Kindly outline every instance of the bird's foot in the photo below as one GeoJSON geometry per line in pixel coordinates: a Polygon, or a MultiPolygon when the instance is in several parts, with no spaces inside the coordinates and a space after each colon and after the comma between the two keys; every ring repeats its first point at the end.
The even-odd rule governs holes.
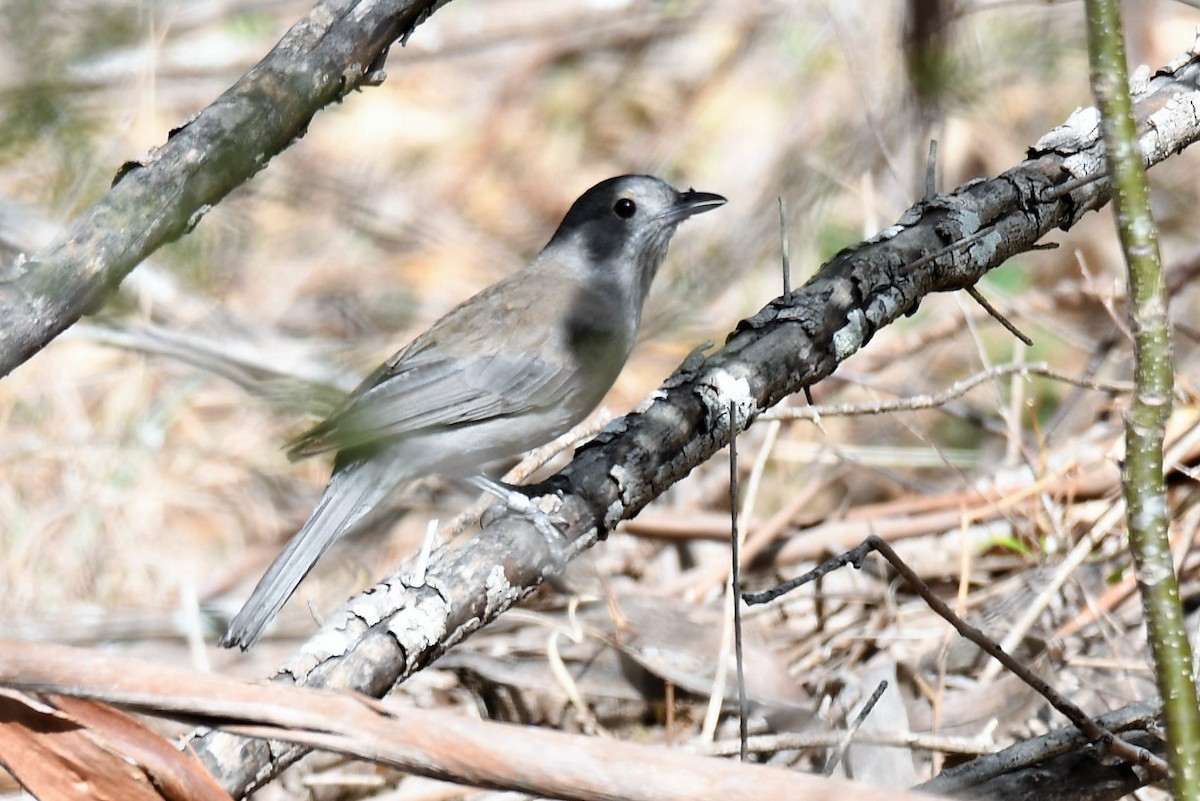
{"type": "Polygon", "coordinates": [[[556,526],[553,519],[528,496],[517,488],[483,475],[477,475],[467,479],[472,485],[502,500],[509,509],[528,518],[547,543],[557,563],[562,563],[564,535],[556,526]]]}

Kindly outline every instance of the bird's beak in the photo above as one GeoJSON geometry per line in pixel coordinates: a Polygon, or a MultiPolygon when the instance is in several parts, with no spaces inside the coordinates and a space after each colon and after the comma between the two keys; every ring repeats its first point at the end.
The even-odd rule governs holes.
{"type": "Polygon", "coordinates": [[[717,208],[726,203],[726,198],[717,194],[690,190],[678,194],[676,202],[672,207],[660,215],[659,219],[669,224],[675,224],[691,216],[717,208]]]}

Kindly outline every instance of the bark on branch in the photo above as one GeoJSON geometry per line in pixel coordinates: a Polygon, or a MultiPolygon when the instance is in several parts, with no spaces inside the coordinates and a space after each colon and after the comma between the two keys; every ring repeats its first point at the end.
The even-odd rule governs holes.
{"type": "Polygon", "coordinates": [[[393,42],[406,35],[446,0],[324,0],[305,18],[293,26],[266,57],[201,113],[169,134],[168,141],[137,162],[124,165],[109,192],[75,220],[47,248],[16,267],[0,289],[0,378],[31,357],[88,311],[97,307],[129,272],[156,249],[190,231],[210,208],[268,164],[270,159],[304,134],[311,119],[324,107],[378,77],[373,72],[393,42]]]}

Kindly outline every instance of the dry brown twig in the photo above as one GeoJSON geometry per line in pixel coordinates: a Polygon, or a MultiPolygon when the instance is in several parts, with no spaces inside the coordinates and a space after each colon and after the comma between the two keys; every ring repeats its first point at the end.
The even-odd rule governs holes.
{"type": "Polygon", "coordinates": [[[1092,741],[1127,762],[1147,768],[1159,779],[1169,777],[1170,770],[1165,761],[1143,748],[1133,746],[1100,725],[1046,682],[1009,654],[983,632],[961,619],[896,553],[883,539],[872,535],[856,548],[823,563],[813,570],[765,591],[744,594],[743,598],[750,604],[767,603],[832,571],[848,565],[860,567],[867,553],[874,551],[884,557],[914,591],[918,593],[928,606],[958,631],[1041,695],[1092,741]]]}

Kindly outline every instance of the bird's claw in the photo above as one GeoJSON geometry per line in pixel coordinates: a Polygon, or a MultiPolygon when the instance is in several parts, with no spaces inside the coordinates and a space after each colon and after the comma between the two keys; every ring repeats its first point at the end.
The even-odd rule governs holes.
{"type": "Polygon", "coordinates": [[[556,520],[538,505],[533,498],[513,487],[485,476],[475,476],[468,479],[474,486],[500,499],[508,509],[527,518],[542,536],[550,550],[556,564],[563,564],[563,545],[565,538],[559,525],[565,526],[567,521],[560,518],[556,520]]]}

